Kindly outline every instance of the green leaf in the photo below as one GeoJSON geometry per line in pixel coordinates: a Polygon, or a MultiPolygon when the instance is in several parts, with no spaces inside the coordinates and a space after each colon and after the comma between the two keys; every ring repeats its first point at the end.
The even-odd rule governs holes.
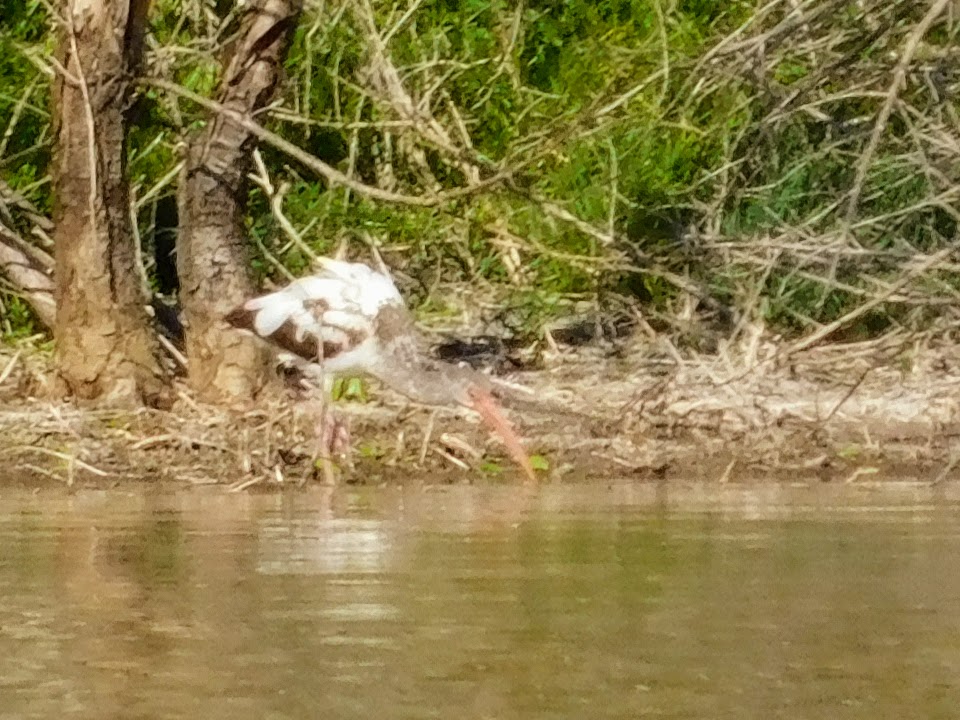
{"type": "Polygon", "coordinates": [[[360,378],[337,378],[334,382],[331,391],[331,397],[335,400],[355,400],[359,402],[366,402],[368,398],[364,381],[360,378]]]}
{"type": "Polygon", "coordinates": [[[848,460],[854,460],[861,454],[861,447],[855,444],[851,444],[841,448],[837,451],[837,455],[842,458],[848,460]]]}
{"type": "Polygon", "coordinates": [[[361,457],[366,458],[379,459],[386,453],[378,444],[371,442],[366,442],[360,444],[357,448],[358,453],[361,457]]]}
{"type": "Polygon", "coordinates": [[[534,455],[529,458],[531,466],[536,470],[541,471],[548,471],[550,467],[548,460],[543,455],[534,455]]]}

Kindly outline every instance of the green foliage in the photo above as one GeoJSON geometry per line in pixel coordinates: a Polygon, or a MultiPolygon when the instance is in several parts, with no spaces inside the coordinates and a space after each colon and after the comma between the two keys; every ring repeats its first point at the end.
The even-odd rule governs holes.
{"type": "Polygon", "coordinates": [[[0,177],[21,192],[42,209],[50,209],[48,191],[40,189],[50,161],[49,144],[49,82],[31,58],[42,57],[52,50],[52,42],[47,33],[46,5],[38,1],[24,3],[11,0],[3,0],[0,4],[0,139],[0,177]]]}
{"type": "Polygon", "coordinates": [[[368,397],[365,384],[363,378],[338,378],[334,383],[332,391],[332,398],[335,400],[351,400],[359,402],[366,402],[368,397]]]}
{"type": "Polygon", "coordinates": [[[543,471],[548,471],[550,467],[549,462],[543,455],[534,455],[530,457],[530,463],[534,470],[543,471]]]}
{"type": "Polygon", "coordinates": [[[2,336],[9,341],[33,336],[39,329],[26,303],[20,298],[14,295],[5,295],[2,299],[3,319],[2,336]]]}
{"type": "MultiPolygon", "coordinates": [[[[497,186],[431,208],[377,201],[325,183],[271,147],[260,147],[274,186],[285,184],[283,211],[313,253],[331,253],[343,244],[360,257],[374,244],[400,274],[405,293],[426,317],[457,313],[456,303],[435,288],[448,280],[468,281],[492,291],[520,333],[567,311],[571,300],[622,294],[669,317],[681,292],[662,270],[689,278],[720,303],[757,315],[780,331],[796,333],[841,317],[900,274],[916,254],[939,250],[956,235],[955,197],[944,183],[958,171],[950,152],[953,72],[948,56],[958,31],[948,24],[934,26],[917,52],[917,66],[873,153],[852,218],[846,204],[897,54],[924,9],[906,0],[836,3],[810,9],[800,30],[787,24],[789,11],[754,0],[527,0],[430,0],[406,16],[408,5],[375,1],[373,20],[386,39],[385,55],[417,111],[413,120],[371,66],[370,31],[357,4],[310,3],[292,38],[279,106],[257,118],[273,131],[362,183],[406,196],[463,188],[470,164],[485,175],[509,168],[513,188],[497,186]],[[863,253],[825,257],[820,249],[840,231],[863,253]],[[447,146],[422,131],[431,118],[447,134],[447,146]],[[521,260],[519,271],[506,261],[506,236],[521,260]],[[772,237],[786,238],[774,261],[765,245],[772,237]],[[580,225],[547,210],[548,202],[575,216],[580,225]]],[[[54,49],[46,3],[0,0],[0,134],[0,178],[46,212],[50,211],[50,76],[40,70],[54,49]]],[[[238,29],[241,16],[232,3],[194,4],[158,0],[151,14],[147,71],[207,96],[215,95],[222,68],[219,49],[238,29]]],[[[130,172],[136,198],[173,193],[180,143],[207,120],[207,112],[168,94],[149,89],[131,109],[130,172]]],[[[249,193],[248,223],[256,272],[279,281],[278,261],[296,275],[308,269],[307,254],[286,236],[261,188],[249,193]]],[[[888,303],[862,318],[855,331],[869,334],[922,314],[888,303]]],[[[916,281],[913,291],[933,294],[960,281],[946,273],[916,281]]],[[[140,210],[141,234],[149,244],[152,223],[149,202],[140,210]]],[[[30,326],[11,309],[8,318],[17,328],[30,326]]]]}
{"type": "Polygon", "coordinates": [[[384,457],[387,453],[386,449],[371,441],[363,441],[357,447],[357,453],[361,458],[379,460],[384,457]]]}
{"type": "Polygon", "coordinates": [[[479,470],[484,474],[491,477],[497,477],[503,474],[504,470],[502,465],[493,461],[485,461],[479,465],[479,470]]]}

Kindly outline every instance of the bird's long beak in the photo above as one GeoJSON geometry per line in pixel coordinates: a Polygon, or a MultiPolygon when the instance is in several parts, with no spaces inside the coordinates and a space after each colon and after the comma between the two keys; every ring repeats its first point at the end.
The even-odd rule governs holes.
{"type": "Polygon", "coordinates": [[[487,424],[498,433],[513,459],[520,465],[530,480],[536,481],[536,476],[529,458],[518,436],[507,419],[501,411],[494,397],[486,390],[473,386],[468,391],[473,407],[487,424]]]}

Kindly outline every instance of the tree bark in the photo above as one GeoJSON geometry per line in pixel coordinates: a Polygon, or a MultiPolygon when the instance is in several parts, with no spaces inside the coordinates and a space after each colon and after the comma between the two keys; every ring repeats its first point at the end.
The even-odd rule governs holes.
{"type": "MultiPolygon", "coordinates": [[[[255,137],[220,114],[190,144],[179,191],[180,231],[177,250],[180,297],[186,325],[186,345],[191,385],[205,398],[214,401],[249,398],[257,394],[266,379],[266,351],[254,340],[233,329],[222,319],[239,304],[254,295],[244,221],[248,180],[255,137]]],[[[254,0],[246,12],[236,44],[226,66],[219,93],[220,103],[246,116],[268,105],[281,79],[281,64],[303,3],[299,0],[254,0]]]]}
{"type": "Polygon", "coordinates": [[[59,372],[68,392],[84,400],[97,398],[114,403],[158,403],[163,399],[165,386],[158,347],[145,310],[147,297],[137,265],[139,258],[130,214],[126,169],[126,109],[131,93],[130,77],[139,63],[149,0],[62,0],[58,54],[60,68],[54,88],[55,143],[54,192],[54,242],[57,314],[54,328],[59,372]]]}

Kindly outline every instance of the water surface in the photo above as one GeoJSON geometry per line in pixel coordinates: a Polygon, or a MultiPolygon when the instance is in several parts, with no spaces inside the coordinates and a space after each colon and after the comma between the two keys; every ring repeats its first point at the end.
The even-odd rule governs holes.
{"type": "Polygon", "coordinates": [[[311,491],[272,495],[124,490],[76,492],[0,490],[0,718],[541,718],[956,718],[960,698],[960,507],[949,494],[921,488],[658,487],[620,484],[589,487],[311,491]]]}

